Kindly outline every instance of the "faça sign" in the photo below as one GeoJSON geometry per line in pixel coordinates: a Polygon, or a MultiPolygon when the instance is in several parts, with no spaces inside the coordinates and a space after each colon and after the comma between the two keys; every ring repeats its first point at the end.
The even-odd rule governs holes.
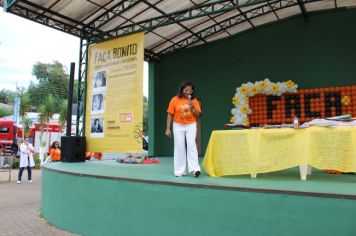
{"type": "Polygon", "coordinates": [[[323,118],[345,114],[350,114],[356,117],[356,86],[347,86],[343,87],[318,88],[312,89],[301,89],[296,92],[298,93],[288,93],[278,96],[256,95],[250,98],[249,103],[252,113],[248,117],[250,122],[250,126],[261,126],[269,124],[287,124],[293,123],[293,119],[296,115],[300,122],[306,122],[312,120],[312,119],[323,118]]]}

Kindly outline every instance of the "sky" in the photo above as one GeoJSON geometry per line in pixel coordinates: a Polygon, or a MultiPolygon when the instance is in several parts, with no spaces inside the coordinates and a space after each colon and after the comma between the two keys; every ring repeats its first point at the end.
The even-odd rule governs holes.
{"type": "MultiPolygon", "coordinates": [[[[68,34],[12,14],[4,12],[3,8],[0,7],[0,90],[7,89],[15,91],[17,86],[28,87],[30,81],[36,82],[36,78],[32,74],[32,67],[36,62],[47,63],[51,63],[56,60],[66,66],[69,75],[70,63],[76,62],[76,69],[75,76],[77,79],[78,73],[78,65],[80,41],[77,37],[68,34]]],[[[147,75],[147,62],[144,65],[144,95],[148,96],[147,75]]]]}

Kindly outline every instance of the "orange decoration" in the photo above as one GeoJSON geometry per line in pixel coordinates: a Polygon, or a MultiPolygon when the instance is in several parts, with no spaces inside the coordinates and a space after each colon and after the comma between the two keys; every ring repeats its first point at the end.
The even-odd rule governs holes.
{"type": "Polygon", "coordinates": [[[296,114],[295,106],[298,104],[300,110],[298,116],[300,123],[303,123],[311,120],[315,118],[326,118],[326,116],[342,115],[335,113],[340,110],[340,108],[336,109],[337,104],[341,104],[341,110],[342,114],[349,114],[356,115],[356,86],[346,86],[342,87],[317,88],[311,89],[301,89],[297,92],[300,101],[295,101],[294,98],[287,97],[295,94],[286,93],[281,96],[280,99],[272,101],[273,107],[272,114],[272,118],[268,118],[267,96],[260,94],[250,98],[249,106],[253,112],[249,117],[250,121],[261,126],[274,123],[293,123],[293,118],[296,114]],[[309,94],[319,94],[319,98],[308,97],[309,94]],[[309,117],[312,113],[320,113],[320,115],[309,117]],[[334,96],[334,93],[339,94],[339,96],[334,96]],[[344,98],[344,103],[340,100],[344,98]],[[286,117],[287,113],[291,116],[286,117]],[[326,104],[329,100],[330,103],[326,104]]]}

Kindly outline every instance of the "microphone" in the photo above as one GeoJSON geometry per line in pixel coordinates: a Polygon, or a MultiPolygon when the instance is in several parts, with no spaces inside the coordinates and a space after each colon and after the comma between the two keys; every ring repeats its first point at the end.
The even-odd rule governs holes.
{"type": "MultiPolygon", "coordinates": [[[[188,98],[190,101],[189,103],[192,104],[191,97],[192,99],[192,97],[189,93],[188,98]]],[[[193,109],[195,107],[193,105],[189,105],[190,109],[193,109]]]]}

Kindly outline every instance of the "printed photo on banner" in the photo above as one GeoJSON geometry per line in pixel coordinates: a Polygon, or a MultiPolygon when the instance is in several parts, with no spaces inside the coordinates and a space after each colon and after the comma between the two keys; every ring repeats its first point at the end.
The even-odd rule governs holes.
{"type": "Polygon", "coordinates": [[[103,117],[92,117],[91,120],[91,137],[104,137],[104,126],[103,117]]]}
{"type": "Polygon", "coordinates": [[[102,90],[106,88],[106,76],[107,70],[105,69],[101,69],[101,70],[94,73],[93,84],[93,91],[98,90],[102,90]]]}
{"type": "Polygon", "coordinates": [[[104,111],[105,106],[104,97],[104,93],[96,93],[98,94],[93,94],[92,99],[92,113],[96,114],[105,112],[104,111]]]}

